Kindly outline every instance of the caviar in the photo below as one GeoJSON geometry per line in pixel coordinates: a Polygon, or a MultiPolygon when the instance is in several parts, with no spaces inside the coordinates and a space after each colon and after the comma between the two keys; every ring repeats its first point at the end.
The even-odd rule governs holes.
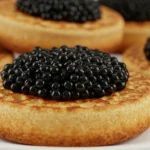
{"type": "Polygon", "coordinates": [[[16,4],[17,8],[23,12],[27,13],[34,16],[41,17],[44,19],[54,20],[59,21],[65,21],[81,23],[88,21],[93,21],[99,19],[101,16],[100,8],[99,7],[98,2],[91,0],[34,0],[36,1],[30,0],[17,0],[16,4]]]}
{"type": "Polygon", "coordinates": [[[146,21],[150,20],[150,0],[100,0],[101,4],[103,4],[110,7],[114,9],[120,13],[122,14],[126,21],[146,21]]]}
{"type": "Polygon", "coordinates": [[[74,100],[78,99],[99,98],[113,93],[124,89],[128,80],[129,76],[128,72],[124,63],[118,62],[117,58],[113,57],[106,53],[102,52],[98,50],[91,50],[86,47],[77,46],[73,48],[70,48],[66,46],[63,46],[59,48],[45,49],[41,49],[40,47],[36,47],[31,53],[26,53],[22,55],[15,59],[13,64],[7,64],[1,74],[3,80],[3,84],[4,88],[12,90],[14,92],[27,94],[44,98],[48,100],[52,99],[59,100],[74,100]]]}
{"type": "Polygon", "coordinates": [[[144,52],[147,59],[150,60],[150,37],[147,41],[146,46],[145,44],[144,52]]]}

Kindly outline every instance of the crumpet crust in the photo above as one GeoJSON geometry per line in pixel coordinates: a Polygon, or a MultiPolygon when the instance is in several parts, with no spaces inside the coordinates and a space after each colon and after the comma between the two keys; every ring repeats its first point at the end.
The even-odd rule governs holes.
{"type": "Polygon", "coordinates": [[[3,89],[1,80],[0,85],[0,137],[11,141],[26,144],[36,145],[59,146],[91,146],[108,145],[118,143],[129,139],[134,137],[138,135],[144,131],[149,127],[150,123],[150,81],[141,76],[134,73],[130,73],[130,78],[125,89],[123,91],[117,92],[109,96],[104,97],[100,99],[90,100],[91,99],[83,100],[79,100],[72,102],[60,102],[52,100],[50,101],[46,101],[42,99],[36,97],[28,96],[21,94],[15,94],[9,90],[3,89]]]}
{"type": "Polygon", "coordinates": [[[0,2],[0,44],[9,49],[18,52],[23,52],[30,51],[36,46],[40,46],[44,48],[58,47],[64,45],[68,45],[66,46],[72,47],[76,45],[81,45],[86,46],[90,48],[97,48],[106,51],[110,52],[115,51],[122,41],[124,29],[124,21],[120,14],[110,9],[103,6],[101,7],[102,13],[102,18],[96,21],[92,22],[87,22],[82,24],[74,23],[70,23],[61,21],[59,22],[47,20],[44,20],[40,18],[31,16],[27,14],[21,12],[17,10],[13,1],[7,1],[9,0],[0,2]]]}

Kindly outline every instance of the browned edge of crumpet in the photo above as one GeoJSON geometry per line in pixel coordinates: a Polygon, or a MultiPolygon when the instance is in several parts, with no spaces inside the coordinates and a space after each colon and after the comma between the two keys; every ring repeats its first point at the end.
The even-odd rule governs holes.
{"type": "Polygon", "coordinates": [[[136,73],[130,73],[130,78],[125,89],[119,92],[116,92],[110,96],[106,96],[102,98],[91,100],[92,99],[83,100],[79,100],[71,102],[61,102],[52,100],[50,101],[46,101],[37,97],[22,95],[24,94],[15,94],[12,92],[3,88],[0,81],[0,137],[11,141],[20,143],[33,145],[62,146],[93,146],[108,145],[122,142],[138,135],[144,131],[149,128],[150,122],[150,81],[147,79],[136,73]]]}

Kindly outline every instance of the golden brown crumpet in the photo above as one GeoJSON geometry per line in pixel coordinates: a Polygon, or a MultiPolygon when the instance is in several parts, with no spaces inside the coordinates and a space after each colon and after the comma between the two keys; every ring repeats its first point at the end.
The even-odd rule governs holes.
{"type": "Polygon", "coordinates": [[[15,2],[11,1],[2,1],[0,4],[0,44],[6,48],[18,52],[23,52],[30,51],[37,45],[42,47],[49,48],[54,46],[59,47],[62,45],[66,45],[71,47],[77,45],[81,45],[86,46],[90,48],[97,48],[105,51],[112,52],[116,50],[120,44],[122,40],[124,31],[124,21],[120,14],[110,9],[103,6],[101,7],[102,13],[102,18],[96,21],[92,22],[87,22],[82,24],[74,23],[63,22],[63,21],[59,22],[47,20],[44,20],[40,18],[31,16],[21,12],[16,9],[15,2]]]}
{"type": "Polygon", "coordinates": [[[52,100],[48,101],[43,100],[36,97],[28,96],[20,94],[15,94],[11,91],[7,90],[2,87],[2,81],[0,81],[0,137],[11,141],[26,144],[37,145],[60,146],[91,146],[108,145],[121,142],[137,136],[148,128],[150,124],[150,81],[146,79],[140,75],[136,73],[130,73],[130,78],[125,89],[123,91],[117,92],[109,96],[104,97],[100,99],[89,100],[91,99],[64,102],[56,101],[52,100]]]}
{"type": "Polygon", "coordinates": [[[0,71],[3,70],[4,65],[9,64],[7,63],[12,63],[14,58],[13,59],[13,54],[10,52],[9,52],[6,50],[2,48],[0,48],[0,71]]]}
{"type": "Polygon", "coordinates": [[[125,33],[124,37],[123,42],[120,49],[124,50],[132,46],[132,45],[139,44],[145,44],[147,40],[150,36],[150,21],[145,21],[143,22],[126,22],[125,29],[125,33]]]}
{"type": "Polygon", "coordinates": [[[124,52],[123,57],[123,61],[126,63],[127,67],[130,71],[134,71],[138,72],[142,74],[146,77],[150,78],[150,64],[149,59],[148,61],[144,52],[144,44],[142,45],[136,45],[131,47],[127,50],[124,52]]]}

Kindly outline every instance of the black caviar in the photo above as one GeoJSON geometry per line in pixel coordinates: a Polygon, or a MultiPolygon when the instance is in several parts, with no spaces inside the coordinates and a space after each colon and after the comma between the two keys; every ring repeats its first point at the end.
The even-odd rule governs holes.
{"type": "Polygon", "coordinates": [[[108,6],[116,10],[117,11],[122,14],[126,21],[149,21],[150,19],[150,0],[100,0],[101,4],[108,6]]]}
{"type": "Polygon", "coordinates": [[[24,12],[34,16],[41,17],[44,19],[47,19],[59,21],[65,21],[81,23],[88,21],[93,21],[99,19],[101,16],[101,14],[99,6],[97,2],[92,0],[17,0],[16,5],[18,9],[24,12]]]}
{"type": "Polygon", "coordinates": [[[107,53],[102,52],[98,50],[91,50],[86,47],[77,46],[73,48],[68,48],[67,46],[63,46],[59,48],[55,47],[51,49],[42,49],[39,47],[34,48],[33,52],[24,54],[15,59],[13,64],[7,64],[1,74],[3,80],[3,84],[4,88],[12,90],[14,92],[28,94],[45,98],[49,99],[62,100],[74,100],[78,99],[99,98],[113,93],[124,89],[129,78],[129,74],[124,63],[118,62],[117,58],[111,56],[107,53]]]}
{"type": "Polygon", "coordinates": [[[144,52],[147,59],[150,60],[150,37],[147,41],[146,46],[145,44],[144,52]]]}

